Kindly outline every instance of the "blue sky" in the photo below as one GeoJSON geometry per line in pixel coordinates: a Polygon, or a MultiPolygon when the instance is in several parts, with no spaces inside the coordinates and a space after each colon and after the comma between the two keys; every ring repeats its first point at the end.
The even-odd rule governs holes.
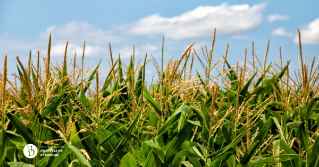
{"type": "MultiPolygon", "coordinates": [[[[41,57],[46,56],[47,45],[49,34],[52,33],[52,62],[62,62],[66,41],[69,41],[68,56],[68,62],[72,59],[75,51],[81,58],[83,41],[86,40],[86,54],[84,66],[88,67],[90,63],[95,67],[101,58],[103,60],[100,69],[101,77],[108,75],[109,66],[106,60],[110,60],[108,46],[109,41],[112,45],[113,57],[120,55],[127,64],[132,53],[134,43],[136,48],[136,59],[144,58],[146,51],[149,57],[154,56],[159,63],[161,59],[161,48],[163,35],[165,36],[164,51],[164,65],[173,55],[173,60],[178,59],[184,51],[193,41],[197,42],[194,46],[199,56],[204,59],[200,48],[206,45],[210,48],[215,26],[218,30],[213,54],[213,63],[224,55],[227,43],[229,44],[228,60],[232,66],[238,61],[243,61],[245,48],[248,50],[248,60],[251,60],[251,41],[255,42],[255,53],[259,53],[262,59],[266,51],[268,39],[270,39],[270,45],[267,64],[275,59],[279,54],[279,46],[281,46],[283,61],[292,60],[293,68],[297,69],[299,52],[297,40],[297,29],[300,28],[303,46],[303,55],[307,55],[308,65],[314,56],[319,56],[319,14],[318,9],[319,1],[291,1],[285,0],[277,1],[235,0],[225,3],[221,1],[184,1],[180,0],[170,1],[139,0],[135,1],[124,0],[118,1],[104,1],[100,0],[90,1],[75,0],[65,1],[29,1],[18,0],[14,1],[0,1],[0,58],[3,62],[5,54],[8,54],[9,74],[16,72],[16,56],[20,56],[23,63],[27,64],[29,51],[32,50],[33,61],[36,62],[36,53],[39,49],[41,57]]],[[[156,70],[150,62],[146,75],[149,82],[152,75],[156,75],[156,70]]],[[[195,58],[195,67],[198,71],[202,69],[199,62],[195,58]]]]}

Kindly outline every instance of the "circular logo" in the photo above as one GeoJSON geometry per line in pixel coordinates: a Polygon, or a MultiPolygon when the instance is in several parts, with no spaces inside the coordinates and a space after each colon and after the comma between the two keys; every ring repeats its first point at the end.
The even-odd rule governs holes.
{"type": "Polygon", "coordinates": [[[29,158],[34,158],[37,154],[37,147],[35,145],[31,144],[27,144],[24,148],[23,152],[26,157],[29,158]]]}

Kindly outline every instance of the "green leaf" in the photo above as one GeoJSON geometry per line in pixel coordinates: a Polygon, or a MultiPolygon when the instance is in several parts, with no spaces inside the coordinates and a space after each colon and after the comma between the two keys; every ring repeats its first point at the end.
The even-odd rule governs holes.
{"type": "Polygon", "coordinates": [[[299,128],[302,123],[303,122],[290,122],[286,124],[286,127],[295,128],[299,128]]]}
{"type": "Polygon", "coordinates": [[[183,165],[185,165],[187,167],[192,167],[192,164],[188,161],[181,161],[183,165]]]}
{"type": "Polygon", "coordinates": [[[209,155],[208,158],[210,158],[214,156],[217,156],[224,153],[229,150],[229,149],[234,148],[238,145],[237,144],[240,140],[247,132],[250,128],[250,127],[243,126],[241,131],[231,143],[225,147],[209,155]]]}
{"type": "Polygon", "coordinates": [[[9,167],[33,167],[35,166],[31,164],[27,164],[22,162],[9,162],[7,163],[11,166],[9,167]]]}
{"type": "Polygon", "coordinates": [[[134,158],[130,152],[128,152],[121,160],[121,167],[138,167],[138,166],[134,158]]]}
{"type": "Polygon", "coordinates": [[[142,81],[143,75],[143,70],[144,66],[143,64],[139,71],[139,73],[135,87],[134,92],[134,94],[136,98],[137,104],[139,99],[139,98],[142,92],[143,80],[142,81]]]}
{"type": "Polygon", "coordinates": [[[122,69],[122,65],[120,57],[120,55],[119,53],[118,59],[119,59],[118,63],[119,75],[120,80],[120,84],[122,84],[124,80],[123,75],[122,69]]]}
{"type": "Polygon", "coordinates": [[[282,139],[284,139],[285,143],[286,141],[286,140],[281,128],[281,127],[277,118],[275,117],[271,118],[273,119],[276,126],[280,134],[282,139]]]}
{"type": "Polygon", "coordinates": [[[139,118],[142,111],[146,104],[144,104],[140,109],[140,110],[133,121],[132,122],[125,133],[124,134],[121,139],[114,151],[112,152],[110,156],[109,155],[105,161],[104,165],[107,166],[111,166],[114,162],[114,160],[119,154],[122,150],[127,140],[129,140],[129,139],[134,128],[139,118]]]}
{"type": "Polygon", "coordinates": [[[232,143],[231,142],[231,136],[228,131],[226,126],[231,126],[228,122],[224,122],[221,128],[223,136],[228,144],[232,143]]]}
{"type": "Polygon", "coordinates": [[[144,90],[143,92],[144,96],[149,104],[151,104],[151,105],[157,113],[158,115],[162,115],[162,112],[156,101],[152,99],[147,90],[145,86],[144,85],[144,90]]]}
{"type": "Polygon", "coordinates": [[[151,140],[143,141],[150,146],[155,148],[159,148],[159,146],[156,140],[157,139],[149,139],[151,140]]]}
{"type": "Polygon", "coordinates": [[[182,104],[167,120],[164,124],[164,125],[161,126],[158,132],[158,136],[160,136],[167,131],[172,124],[177,123],[175,122],[179,119],[179,115],[180,115],[182,111],[186,110],[190,110],[191,109],[188,105],[182,104]]]}
{"type": "MultiPolygon", "coordinates": [[[[189,141],[186,140],[181,147],[181,149],[189,151],[189,152],[197,155],[198,157],[199,155],[195,153],[189,141]]],[[[190,156],[187,156],[188,159],[194,167],[200,167],[202,166],[200,162],[199,163],[199,158],[190,156]]],[[[173,164],[175,160],[174,158],[173,162],[173,164]]]]}
{"type": "MultiPolygon", "coordinates": [[[[59,166],[62,162],[62,161],[66,159],[69,154],[72,153],[72,150],[65,145],[62,152],[57,155],[59,156],[54,157],[54,159],[51,165],[49,166],[54,167],[55,167],[59,166]]],[[[51,148],[47,149],[49,150],[53,150],[52,146],[51,148]]]]}
{"type": "Polygon", "coordinates": [[[6,131],[3,129],[1,129],[0,136],[0,162],[3,162],[7,154],[7,145],[8,143],[6,131]]]}
{"type": "Polygon", "coordinates": [[[319,166],[319,137],[317,137],[315,141],[314,145],[310,154],[309,161],[309,166],[311,166],[315,167],[319,166]]]}
{"type": "Polygon", "coordinates": [[[57,108],[62,101],[63,97],[65,97],[66,93],[65,95],[65,90],[61,92],[59,96],[54,98],[51,103],[44,108],[43,112],[43,116],[47,116],[51,114],[53,112],[57,110],[57,108]]]}
{"type": "Polygon", "coordinates": [[[85,165],[89,167],[91,167],[90,163],[89,163],[81,152],[75,147],[67,142],[64,143],[68,146],[68,150],[69,148],[76,156],[79,160],[81,164],[85,165]]]}
{"type": "Polygon", "coordinates": [[[164,151],[165,155],[165,164],[170,164],[173,160],[176,154],[180,149],[180,148],[188,136],[192,131],[192,130],[195,125],[188,123],[186,123],[186,124],[180,132],[175,136],[174,137],[166,146],[168,147],[164,147],[160,149],[160,150],[164,151]]]}
{"type": "Polygon", "coordinates": [[[123,129],[127,128],[126,127],[126,125],[122,125],[122,126],[118,128],[105,138],[101,143],[102,146],[105,142],[109,142],[107,141],[116,134],[123,129]]]}
{"type": "Polygon", "coordinates": [[[157,154],[152,151],[151,150],[148,154],[144,167],[157,167],[161,166],[162,163],[157,154]]]}
{"type": "Polygon", "coordinates": [[[35,143],[32,136],[29,131],[27,127],[21,122],[19,118],[16,118],[18,117],[10,113],[7,113],[7,116],[10,120],[13,125],[16,129],[19,134],[21,134],[28,144],[34,144],[35,146],[35,143]]]}
{"type": "Polygon", "coordinates": [[[319,113],[317,113],[312,115],[308,118],[315,120],[318,124],[319,122],[319,113]]]}
{"type": "Polygon", "coordinates": [[[96,73],[96,69],[98,69],[100,64],[102,60],[103,59],[101,59],[98,64],[96,68],[95,68],[90,76],[88,81],[86,82],[88,83],[84,88],[84,93],[86,93],[86,91],[87,91],[89,87],[92,82],[92,81],[95,77],[96,73]]]}
{"type": "Polygon", "coordinates": [[[235,150],[232,148],[228,150],[222,154],[221,154],[215,158],[214,159],[210,166],[213,167],[223,167],[226,163],[229,158],[234,154],[235,150]]]}
{"type": "Polygon", "coordinates": [[[266,123],[262,128],[253,141],[247,151],[241,159],[240,163],[243,165],[247,165],[249,162],[251,158],[255,153],[256,151],[264,141],[268,134],[268,132],[272,124],[272,119],[273,118],[269,117],[266,123]]]}
{"type": "Polygon", "coordinates": [[[12,142],[18,150],[23,150],[24,148],[27,144],[24,140],[23,137],[12,131],[7,130],[6,132],[10,139],[10,142],[12,142]]]}
{"type": "Polygon", "coordinates": [[[199,156],[198,155],[187,150],[180,150],[182,151],[178,152],[174,158],[173,163],[172,161],[172,166],[179,166],[179,165],[184,157],[187,156],[187,158],[191,158],[189,157],[195,158],[199,158],[199,156]]]}
{"type": "MultiPolygon", "coordinates": [[[[279,139],[281,150],[282,148],[284,150],[283,154],[296,155],[296,152],[291,149],[283,140],[279,139]]],[[[301,167],[301,163],[299,157],[300,156],[294,156],[293,159],[292,158],[290,165],[291,163],[293,167],[301,167]]]]}
{"type": "Polygon", "coordinates": [[[313,111],[313,107],[314,109],[315,104],[319,99],[319,97],[316,97],[312,99],[310,103],[307,107],[307,111],[306,120],[308,120],[308,119],[312,113],[313,111]]]}
{"type": "Polygon", "coordinates": [[[142,153],[138,150],[136,149],[131,145],[131,147],[132,153],[137,162],[141,165],[144,166],[146,159],[142,153]]]}
{"type": "Polygon", "coordinates": [[[185,121],[186,120],[189,113],[191,109],[192,108],[186,105],[182,105],[180,106],[181,110],[181,114],[178,122],[178,132],[180,132],[181,128],[182,128],[185,121]]]}
{"type": "Polygon", "coordinates": [[[78,148],[82,147],[81,146],[81,140],[78,134],[77,135],[78,131],[76,127],[75,122],[72,123],[72,128],[70,137],[73,139],[71,141],[72,145],[73,145],[78,148]]]}
{"type": "Polygon", "coordinates": [[[298,155],[296,154],[294,155],[281,155],[272,157],[260,158],[254,162],[248,165],[248,167],[256,167],[258,165],[262,166],[266,166],[272,164],[280,162],[288,161],[292,159],[293,157],[297,157],[298,155]]]}

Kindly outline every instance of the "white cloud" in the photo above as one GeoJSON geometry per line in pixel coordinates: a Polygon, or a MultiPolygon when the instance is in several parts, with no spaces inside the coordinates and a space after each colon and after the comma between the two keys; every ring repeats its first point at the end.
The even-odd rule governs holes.
{"type": "Polygon", "coordinates": [[[246,36],[239,35],[235,35],[231,37],[234,39],[248,39],[250,37],[246,36]]]}
{"type": "Polygon", "coordinates": [[[48,27],[45,31],[40,33],[40,37],[45,38],[47,39],[50,33],[52,34],[52,39],[56,42],[66,42],[67,40],[71,42],[81,43],[85,40],[95,44],[106,44],[109,42],[118,42],[122,40],[121,38],[112,34],[111,30],[106,30],[93,26],[86,22],[81,22],[71,21],[66,24],[60,25],[55,25],[48,27]]]}
{"type": "MultiPolygon", "coordinates": [[[[126,47],[117,49],[113,49],[115,50],[111,52],[116,53],[116,55],[113,54],[113,58],[115,55],[117,60],[119,53],[122,59],[123,58],[130,58],[133,54],[133,47],[128,47],[128,46],[126,47]]],[[[139,49],[135,48],[135,55],[139,55],[140,53],[139,49]]]]}
{"type": "Polygon", "coordinates": [[[268,15],[267,19],[269,23],[272,23],[273,21],[280,20],[288,20],[291,18],[289,16],[285,16],[277,14],[271,14],[273,15],[268,15]]]}
{"type": "Polygon", "coordinates": [[[108,42],[115,43],[119,42],[124,39],[121,36],[113,35],[114,31],[108,30],[93,26],[86,22],[78,22],[72,21],[65,24],[57,25],[53,25],[48,27],[43,31],[39,33],[39,36],[32,39],[24,40],[14,39],[8,35],[2,35],[0,39],[0,49],[6,51],[6,53],[15,55],[20,54],[27,54],[32,49],[32,53],[36,54],[37,50],[41,50],[40,51],[41,56],[45,56],[47,52],[48,40],[50,32],[52,37],[51,42],[51,56],[63,56],[64,54],[66,41],[69,41],[68,50],[67,52],[69,56],[73,57],[76,50],[78,56],[82,56],[83,48],[83,43],[85,39],[86,41],[85,56],[95,56],[104,55],[109,53],[108,48],[108,42]]]}
{"type": "MultiPolygon", "coordinates": [[[[154,53],[157,54],[158,47],[157,47],[153,45],[147,44],[139,48],[140,47],[135,47],[135,57],[144,57],[146,53],[149,55],[151,55],[151,53],[154,57],[154,53]]],[[[119,53],[120,54],[121,58],[130,58],[133,54],[133,47],[126,46],[128,47],[114,49],[114,52],[112,51],[114,54],[115,52],[117,57],[119,53]]]]}
{"type": "Polygon", "coordinates": [[[277,36],[285,36],[289,37],[293,36],[293,33],[291,32],[287,32],[286,33],[285,28],[284,28],[278,27],[280,28],[275,29],[272,31],[272,35],[277,36]]]}
{"type": "Polygon", "coordinates": [[[258,5],[250,6],[246,4],[242,5],[232,5],[230,6],[225,3],[218,6],[200,6],[193,10],[187,12],[180,15],[169,18],[163,17],[158,14],[154,14],[147,17],[141,19],[134,23],[118,26],[118,28],[130,34],[137,34],[135,35],[145,34],[151,36],[157,34],[164,35],[168,38],[179,39],[208,36],[213,36],[215,26],[217,29],[217,35],[225,35],[232,34],[240,32],[249,31],[257,28],[262,20],[262,10],[267,6],[263,3],[258,5]]]}
{"type": "MultiPolygon", "coordinates": [[[[317,18],[308,25],[300,30],[301,34],[301,42],[304,44],[319,44],[319,18],[317,18]]],[[[299,42],[298,35],[296,35],[294,39],[294,42],[297,43],[299,42]]]]}
{"type": "MultiPolygon", "coordinates": [[[[107,49],[105,48],[101,48],[100,46],[96,46],[86,45],[85,48],[85,56],[95,56],[100,55],[107,52],[107,49]]],[[[67,44],[60,43],[52,46],[51,47],[51,55],[54,56],[64,56],[65,49],[65,45],[67,44]]],[[[75,51],[77,54],[77,56],[82,56],[83,51],[83,47],[78,45],[70,44],[68,44],[67,53],[69,55],[74,55],[75,51]]]]}
{"type": "Polygon", "coordinates": [[[152,51],[156,51],[158,48],[155,46],[148,44],[145,45],[141,48],[145,51],[152,52],[152,51]]]}

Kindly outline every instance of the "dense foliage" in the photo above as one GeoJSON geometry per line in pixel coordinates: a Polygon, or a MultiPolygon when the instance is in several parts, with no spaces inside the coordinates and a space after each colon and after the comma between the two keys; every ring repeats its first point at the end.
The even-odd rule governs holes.
{"type": "MultiPolygon", "coordinates": [[[[300,57],[300,71],[292,78],[288,62],[283,64],[281,57],[279,61],[266,65],[267,52],[263,64],[258,56],[253,53],[252,62],[246,61],[246,55],[242,65],[230,66],[227,61],[227,47],[225,56],[213,64],[212,55],[215,39],[209,53],[202,48],[205,61],[202,61],[195,51],[191,49],[194,43],[189,46],[177,61],[170,60],[165,68],[158,65],[155,59],[151,59],[158,72],[158,82],[145,85],[145,65],[150,62],[145,55],[144,63],[135,65],[134,51],[128,66],[122,63],[120,56],[114,62],[110,46],[111,68],[104,82],[100,85],[98,66],[90,72],[83,68],[84,50],[82,60],[82,67],[76,66],[76,55],[72,63],[73,71],[68,70],[68,65],[66,61],[67,45],[62,66],[50,64],[50,37],[47,57],[45,59],[45,70],[41,73],[39,65],[39,55],[36,66],[31,62],[31,51],[28,67],[24,66],[17,57],[19,73],[16,77],[21,86],[7,80],[7,66],[5,57],[1,86],[1,98],[0,165],[5,166],[141,166],[149,167],[154,166],[212,166],[216,167],[231,166],[293,166],[319,166],[319,150],[318,125],[319,121],[318,90],[318,65],[314,66],[315,57],[311,66],[306,66],[304,58],[300,57]],[[40,151],[34,159],[25,158],[23,151],[26,144],[35,144],[38,150],[64,150],[57,156],[42,156],[40,151]],[[195,54],[202,65],[205,76],[201,76],[197,70],[192,76],[194,56],[195,54]],[[211,76],[212,71],[217,70],[218,63],[223,66],[218,76],[211,76]],[[261,66],[256,66],[255,57],[261,66]],[[187,63],[190,58],[190,65],[187,71],[187,63]]],[[[301,44],[299,44],[301,56],[301,44]]]]}

